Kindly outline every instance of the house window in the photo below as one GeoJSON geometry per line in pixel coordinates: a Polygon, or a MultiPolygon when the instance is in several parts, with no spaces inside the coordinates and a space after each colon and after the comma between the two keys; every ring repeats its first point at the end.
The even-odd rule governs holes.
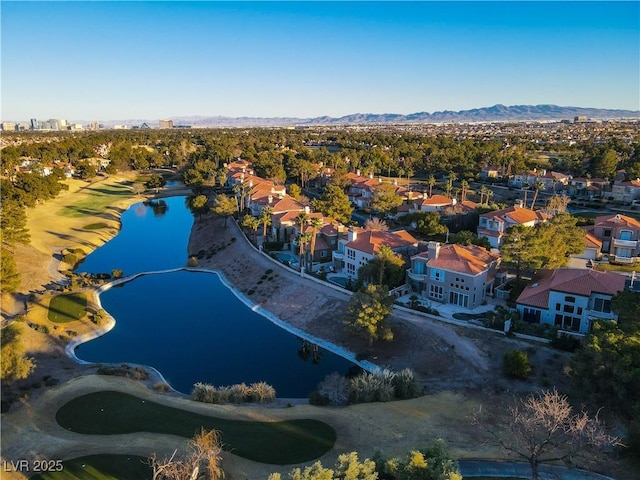
{"type": "Polygon", "coordinates": [[[531,308],[524,308],[523,311],[523,320],[530,323],[539,323],[540,321],[541,315],[541,311],[537,309],[531,308]]]}
{"type": "Polygon", "coordinates": [[[611,313],[611,300],[609,299],[599,298],[595,298],[594,301],[594,305],[593,310],[598,312],[607,313],[611,313]]]}
{"type": "Polygon", "coordinates": [[[324,250],[322,251],[321,252],[321,258],[325,258],[327,256],[327,252],[328,251],[324,250]]]}
{"type": "Polygon", "coordinates": [[[620,233],[620,240],[630,241],[632,238],[632,232],[628,230],[622,230],[620,233]]]}
{"type": "Polygon", "coordinates": [[[355,250],[351,249],[347,249],[347,257],[350,259],[355,259],[355,250]]]}
{"type": "Polygon", "coordinates": [[[440,282],[444,282],[444,271],[439,269],[431,268],[430,276],[431,280],[437,281],[440,282]]]}
{"type": "Polygon", "coordinates": [[[569,313],[574,313],[574,306],[572,305],[564,305],[564,309],[563,307],[564,312],[569,313]]]}
{"type": "Polygon", "coordinates": [[[468,306],[469,296],[464,294],[453,291],[450,294],[449,303],[457,305],[463,307],[467,308],[468,306]]]}
{"type": "Polygon", "coordinates": [[[564,316],[563,319],[563,323],[562,328],[566,330],[572,330],[570,331],[578,332],[580,328],[580,319],[578,318],[573,317],[569,316],[564,316]]]}
{"type": "Polygon", "coordinates": [[[576,300],[575,297],[569,296],[565,296],[565,302],[571,303],[575,303],[576,300]]]}
{"type": "Polygon", "coordinates": [[[611,230],[609,229],[605,229],[603,232],[603,237],[611,237],[611,230]]]}
{"type": "Polygon", "coordinates": [[[560,311],[561,309],[561,305],[560,303],[556,303],[555,309],[556,311],[560,311]]]}
{"type": "Polygon", "coordinates": [[[355,265],[351,263],[347,263],[347,270],[349,274],[355,274],[355,265]]]}
{"type": "Polygon", "coordinates": [[[442,286],[430,284],[429,287],[429,297],[438,300],[442,300],[443,296],[443,290],[442,286]]]}

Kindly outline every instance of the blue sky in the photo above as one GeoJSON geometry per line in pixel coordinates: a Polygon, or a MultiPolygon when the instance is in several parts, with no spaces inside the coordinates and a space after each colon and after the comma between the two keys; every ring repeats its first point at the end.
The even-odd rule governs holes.
{"type": "Polygon", "coordinates": [[[497,104],[549,104],[638,110],[640,106],[640,2],[254,2],[1,2],[2,95],[1,116],[3,120],[62,118],[76,120],[154,119],[186,115],[263,116],[338,116],[354,113],[407,113],[426,111],[470,109],[497,104]]]}

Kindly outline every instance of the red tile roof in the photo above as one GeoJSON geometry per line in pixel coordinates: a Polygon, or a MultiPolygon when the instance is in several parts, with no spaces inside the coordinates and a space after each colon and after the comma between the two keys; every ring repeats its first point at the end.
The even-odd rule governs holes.
{"type": "Polygon", "coordinates": [[[428,198],[423,200],[420,205],[448,205],[453,204],[453,202],[450,198],[443,195],[433,195],[428,198]]]}
{"type": "Polygon", "coordinates": [[[525,208],[517,206],[513,206],[505,209],[484,213],[479,216],[486,218],[491,218],[498,221],[505,221],[508,219],[512,223],[522,224],[532,222],[538,222],[549,219],[552,216],[541,211],[535,211],[525,208]]]}
{"type": "Polygon", "coordinates": [[[437,258],[428,260],[427,265],[445,270],[466,274],[475,275],[487,270],[490,264],[500,259],[500,255],[488,251],[482,247],[474,245],[465,246],[456,244],[447,244],[440,247],[437,258]]]}
{"type": "Polygon", "coordinates": [[[543,270],[539,271],[517,299],[517,303],[542,308],[548,308],[549,292],[554,291],[589,297],[594,292],[603,294],[614,295],[625,288],[625,276],[613,272],[599,271],[591,269],[560,269],[556,270],[543,270]]]}
{"type": "Polygon", "coordinates": [[[640,221],[628,216],[617,214],[609,215],[596,217],[594,222],[594,226],[603,227],[618,227],[625,226],[635,228],[640,228],[640,221]]]}
{"type": "Polygon", "coordinates": [[[359,230],[356,239],[346,243],[346,247],[373,255],[377,254],[381,246],[385,245],[394,250],[416,244],[419,241],[406,231],[402,230],[393,232],[373,231],[365,231],[359,230]]]}

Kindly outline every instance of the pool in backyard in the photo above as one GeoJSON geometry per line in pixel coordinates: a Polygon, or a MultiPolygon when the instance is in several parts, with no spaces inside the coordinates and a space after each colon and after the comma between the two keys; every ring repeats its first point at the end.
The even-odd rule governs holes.
{"type": "Polygon", "coordinates": [[[337,276],[328,276],[327,279],[328,281],[344,288],[346,288],[348,283],[350,279],[348,278],[349,277],[336,275],[337,276]]]}
{"type": "Polygon", "coordinates": [[[291,253],[287,252],[276,252],[275,255],[278,260],[284,263],[292,264],[292,265],[300,263],[298,261],[298,257],[291,253]]]}

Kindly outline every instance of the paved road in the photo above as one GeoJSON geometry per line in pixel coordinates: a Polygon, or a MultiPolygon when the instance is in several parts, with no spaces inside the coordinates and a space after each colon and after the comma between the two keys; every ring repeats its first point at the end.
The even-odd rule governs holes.
{"type": "MultiPolygon", "coordinates": [[[[526,463],[483,460],[458,460],[461,473],[465,479],[482,476],[504,477],[525,478],[530,478],[531,472],[530,466],[526,463]]],[[[543,480],[615,480],[610,477],[587,471],[559,466],[542,465],[540,468],[540,475],[543,480]]]]}

